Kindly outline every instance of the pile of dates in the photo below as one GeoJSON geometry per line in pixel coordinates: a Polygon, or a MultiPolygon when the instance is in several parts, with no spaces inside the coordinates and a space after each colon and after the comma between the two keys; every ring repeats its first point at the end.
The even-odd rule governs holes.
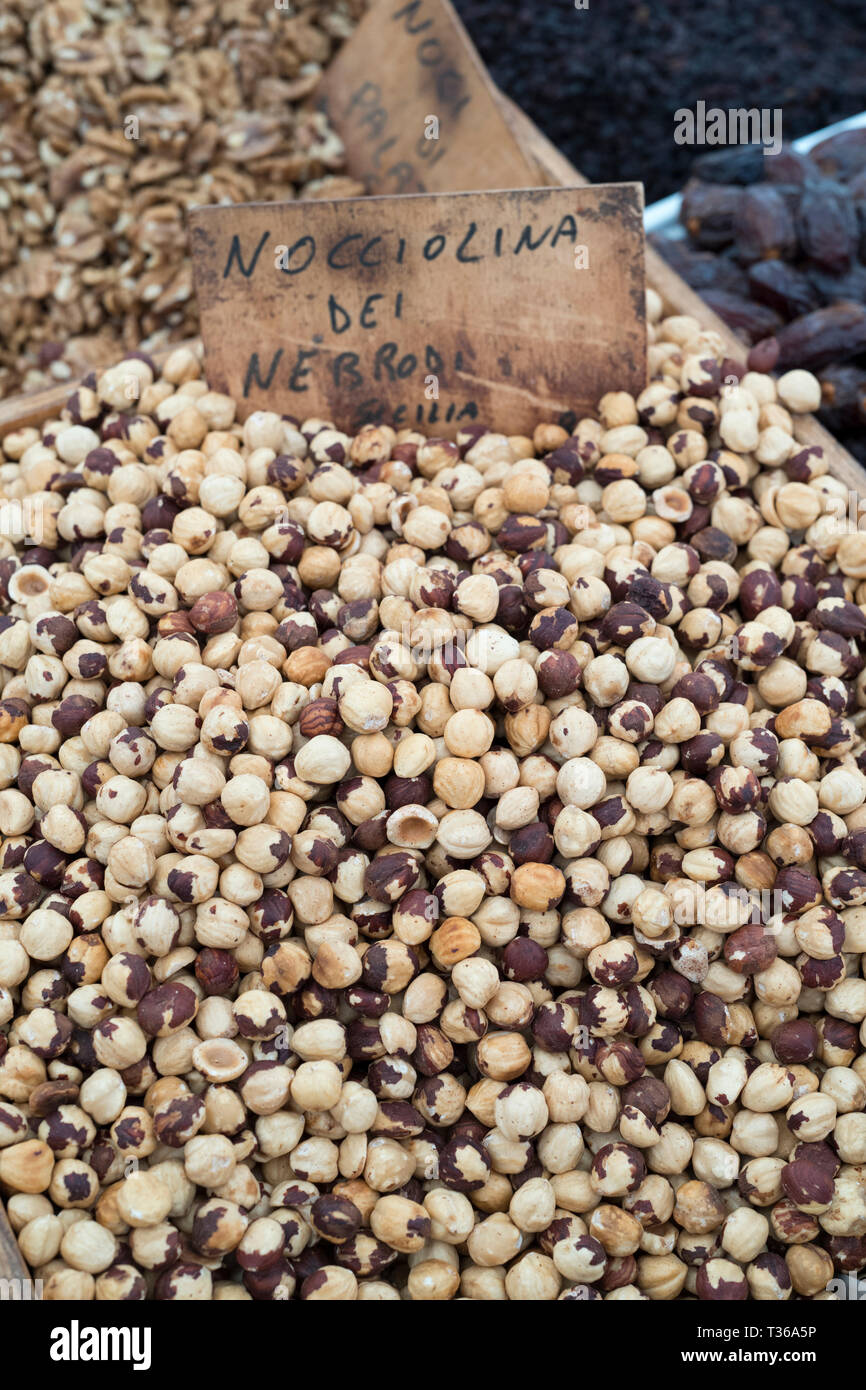
{"type": "Polygon", "coordinates": [[[784,144],[775,156],[758,145],[729,146],[698,157],[682,197],[681,219],[689,240],[654,237],[656,248],[734,331],[750,344],[749,367],[759,371],[785,371],[798,366],[818,374],[824,402],[819,417],[861,461],[866,462],[866,127],[841,132],[816,145],[807,156],[784,144]]]}

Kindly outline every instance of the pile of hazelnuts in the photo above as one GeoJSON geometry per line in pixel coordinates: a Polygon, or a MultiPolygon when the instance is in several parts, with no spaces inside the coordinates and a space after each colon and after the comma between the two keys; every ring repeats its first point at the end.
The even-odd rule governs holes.
{"type": "Polygon", "coordinates": [[[720,340],[648,293],[651,384],[637,397],[613,390],[591,417],[513,437],[474,423],[447,440],[371,423],[350,436],[330,421],[257,411],[240,422],[235,400],[208,388],[197,355],[179,347],[160,369],[139,353],[82,382],[58,419],[6,435],[0,460],[0,1142],[0,1192],[23,1259],[50,1300],[777,1300],[833,1297],[827,1284],[866,1265],[866,646],[866,539],[820,449],[797,443],[795,418],[820,396],[809,372],[772,378],[725,359],[720,340]]]}

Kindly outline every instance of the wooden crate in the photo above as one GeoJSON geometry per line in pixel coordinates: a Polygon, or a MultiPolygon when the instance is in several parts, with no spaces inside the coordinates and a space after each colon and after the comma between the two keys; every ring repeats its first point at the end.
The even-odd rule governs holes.
{"type": "MultiPolygon", "coordinates": [[[[741,341],[651,247],[646,248],[647,283],[659,293],[668,312],[692,315],[720,334],[731,357],[742,361],[747,350],[741,341]]],[[[519,108],[500,93],[499,98],[509,126],[538,169],[540,182],[551,186],[581,184],[588,182],[519,108]]],[[[797,416],[794,420],[794,435],[804,445],[819,445],[824,451],[830,472],[854,492],[866,497],[866,471],[830,433],[812,416],[797,416]]],[[[39,424],[58,415],[76,383],[70,383],[22,396],[12,397],[0,403],[0,437],[22,427],[39,424]]],[[[27,1278],[27,1272],[0,1200],[0,1278],[27,1278]]],[[[172,347],[152,354],[158,364],[162,364],[172,347]]]]}
{"type": "Polygon", "coordinates": [[[9,1224],[2,1202],[0,1202],[0,1278],[24,1280],[30,1277],[29,1272],[21,1256],[15,1236],[9,1224]]]}

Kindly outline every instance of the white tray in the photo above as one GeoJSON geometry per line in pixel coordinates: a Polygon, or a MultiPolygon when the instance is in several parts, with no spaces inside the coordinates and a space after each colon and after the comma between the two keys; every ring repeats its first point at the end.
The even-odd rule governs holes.
{"type": "MultiPolygon", "coordinates": [[[[682,198],[681,194],[673,194],[650,205],[645,210],[645,228],[647,233],[656,233],[676,239],[684,239],[686,232],[679,220],[682,198]]],[[[843,131],[866,126],[866,110],[856,115],[790,142],[791,146],[798,152],[807,153],[817,144],[829,137],[843,131]]]]}

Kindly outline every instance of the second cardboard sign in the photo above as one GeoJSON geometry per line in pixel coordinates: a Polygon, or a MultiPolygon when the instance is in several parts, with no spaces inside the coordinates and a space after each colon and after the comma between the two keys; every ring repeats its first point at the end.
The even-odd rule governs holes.
{"type": "Polygon", "coordinates": [[[449,0],[376,0],[327,69],[318,92],[322,104],[345,145],[348,169],[373,193],[392,194],[524,187],[540,183],[537,170],[510,131],[490,79],[449,0]]]}
{"type": "Polygon", "coordinates": [[[305,418],[322,415],[349,432],[372,420],[452,438],[464,423],[479,422],[510,434],[529,433],[540,420],[571,424],[613,386],[639,393],[646,380],[643,212],[641,185],[621,185],[199,208],[191,213],[191,245],[209,382],[240,400],[244,414],[261,407],[305,418]]]}

